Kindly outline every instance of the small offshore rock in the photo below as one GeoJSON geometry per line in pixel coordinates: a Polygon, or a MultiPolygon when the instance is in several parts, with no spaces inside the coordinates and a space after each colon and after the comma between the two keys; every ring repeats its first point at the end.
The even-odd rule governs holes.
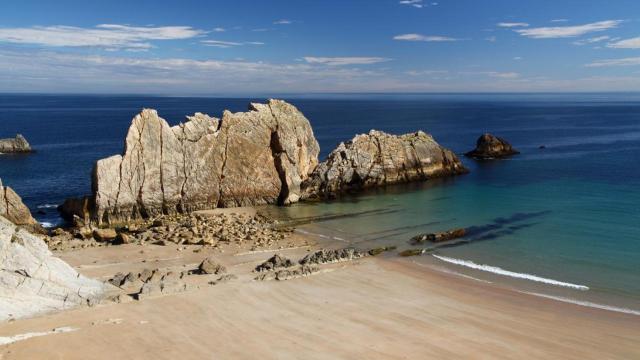
{"type": "Polygon", "coordinates": [[[0,153],[28,153],[33,151],[30,145],[23,135],[17,134],[15,138],[0,139],[0,153]]]}
{"type": "Polygon", "coordinates": [[[423,254],[426,253],[426,249],[409,249],[399,253],[399,256],[406,257],[414,256],[418,256],[423,254]]]}
{"type": "Polygon", "coordinates": [[[374,248],[369,250],[368,253],[371,256],[376,256],[382,254],[383,252],[392,251],[396,249],[396,246],[385,246],[387,247],[382,247],[374,248]]]}
{"type": "Polygon", "coordinates": [[[466,153],[465,156],[481,160],[502,158],[518,154],[520,153],[512,147],[512,145],[505,140],[488,133],[484,133],[477,140],[475,149],[466,153]]]}

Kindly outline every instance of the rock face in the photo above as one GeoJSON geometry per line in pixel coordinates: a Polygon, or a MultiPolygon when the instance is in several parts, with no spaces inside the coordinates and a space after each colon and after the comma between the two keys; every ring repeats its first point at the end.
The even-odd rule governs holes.
{"type": "Polygon", "coordinates": [[[199,113],[187,118],[185,123],[172,127],[153,110],[146,109],[134,118],[127,136],[123,155],[117,155],[98,161],[93,172],[93,197],[67,200],[61,209],[66,218],[71,218],[75,215],[85,222],[113,224],[163,214],[179,213],[211,208],[297,202],[300,197],[300,185],[316,167],[319,148],[308,120],[294,106],[280,100],[269,100],[267,104],[251,104],[248,112],[238,113],[224,112],[221,120],[199,113]]]}
{"type": "Polygon", "coordinates": [[[355,191],[367,188],[386,185],[426,180],[439,177],[462,174],[468,171],[453,152],[440,146],[431,136],[421,131],[414,133],[397,136],[378,131],[372,130],[368,134],[358,135],[349,142],[341,144],[329,154],[328,158],[317,167],[311,176],[303,185],[303,198],[307,199],[316,198],[332,198],[342,192],[355,191]]]}
{"type": "Polygon", "coordinates": [[[25,138],[21,134],[17,134],[15,138],[11,139],[12,138],[6,139],[0,139],[0,153],[27,153],[32,152],[31,146],[25,138]]]}
{"type": "Polygon", "coordinates": [[[0,321],[29,316],[51,311],[64,309],[83,304],[90,304],[102,295],[105,286],[99,282],[80,275],[72,268],[60,259],[53,257],[43,240],[24,229],[19,228],[0,215],[0,321]]]}
{"type": "Polygon", "coordinates": [[[199,113],[187,118],[185,123],[172,127],[153,110],[144,110],[134,118],[127,136],[123,155],[117,155],[98,161],[93,172],[93,195],[80,199],[68,199],[60,208],[64,217],[78,224],[111,225],[124,224],[136,220],[221,207],[249,206],[267,204],[291,204],[303,199],[330,198],[341,192],[359,190],[364,188],[404,182],[423,181],[431,178],[461,174],[467,171],[454,153],[440,146],[431,136],[421,132],[396,136],[373,130],[368,134],[356,136],[351,142],[343,143],[331,153],[326,161],[318,165],[319,147],[309,122],[294,106],[279,100],[270,100],[265,104],[251,104],[248,112],[238,113],[224,112],[221,120],[199,113]]]}
{"type": "Polygon", "coordinates": [[[40,225],[32,216],[29,209],[24,204],[18,194],[17,194],[9,187],[3,185],[0,178],[0,215],[15,224],[23,226],[34,231],[41,232],[42,230],[40,225]]]}
{"type": "Polygon", "coordinates": [[[477,159],[487,159],[502,158],[514,155],[520,153],[505,140],[488,133],[486,133],[478,138],[475,149],[465,154],[465,156],[477,159]]]}

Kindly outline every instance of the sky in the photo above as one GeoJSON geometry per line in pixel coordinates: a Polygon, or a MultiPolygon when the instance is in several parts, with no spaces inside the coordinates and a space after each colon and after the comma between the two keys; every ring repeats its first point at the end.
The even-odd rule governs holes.
{"type": "Polygon", "coordinates": [[[100,2],[63,0],[7,0],[0,3],[0,92],[57,93],[103,93],[197,95],[346,92],[517,92],[640,91],[640,0],[275,0],[183,1],[113,0],[100,2]]]}

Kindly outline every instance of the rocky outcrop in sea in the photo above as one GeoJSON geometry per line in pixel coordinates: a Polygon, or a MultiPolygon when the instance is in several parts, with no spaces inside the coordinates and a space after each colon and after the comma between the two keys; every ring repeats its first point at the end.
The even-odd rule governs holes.
{"type": "Polygon", "coordinates": [[[373,130],[366,134],[358,135],[348,142],[339,144],[337,148],[330,153],[327,159],[318,166],[309,178],[303,185],[304,191],[303,198],[331,198],[343,192],[357,191],[367,188],[394,184],[421,181],[441,177],[462,174],[468,172],[456,155],[451,151],[439,145],[432,136],[420,131],[414,133],[397,136],[373,130]]]}
{"type": "MultiPolygon", "coordinates": [[[[104,286],[101,282],[84,277],[63,261],[53,256],[45,243],[41,238],[18,226],[0,214],[0,321],[30,316],[46,312],[65,309],[80,305],[90,305],[97,301],[104,291],[104,286]]],[[[24,213],[16,219],[30,221],[31,215],[16,195],[12,192],[11,196],[3,198],[11,200],[9,213],[13,220],[15,214],[13,209],[26,209],[24,213]]],[[[9,189],[5,187],[3,193],[6,193],[9,189]]],[[[0,204],[6,204],[4,200],[0,204]]]]}
{"type": "Polygon", "coordinates": [[[220,120],[201,113],[188,117],[185,123],[172,127],[153,110],[146,109],[134,118],[126,139],[123,155],[117,155],[98,161],[93,172],[92,195],[81,199],[68,199],[60,208],[63,216],[79,225],[116,225],[166,214],[185,213],[219,207],[249,206],[267,204],[292,204],[302,199],[329,198],[341,192],[403,182],[422,181],[436,177],[456,175],[467,171],[454,153],[438,145],[433,138],[423,132],[396,136],[377,131],[358,136],[350,142],[341,144],[322,164],[318,164],[319,147],[309,122],[297,108],[281,100],[270,100],[265,104],[250,104],[248,112],[232,113],[226,110],[220,120]]]}
{"type": "Polygon", "coordinates": [[[23,135],[17,134],[15,138],[0,139],[0,153],[28,153],[33,151],[30,145],[23,135]]]}
{"type": "Polygon", "coordinates": [[[501,158],[507,157],[518,154],[520,153],[512,147],[512,145],[505,140],[488,133],[485,133],[478,138],[476,144],[476,149],[466,153],[465,156],[481,160],[501,158]]]}

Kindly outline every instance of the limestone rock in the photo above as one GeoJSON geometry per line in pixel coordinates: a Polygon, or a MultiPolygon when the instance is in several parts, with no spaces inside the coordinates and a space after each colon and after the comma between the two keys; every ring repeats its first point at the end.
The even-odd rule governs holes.
{"type": "Polygon", "coordinates": [[[431,136],[421,131],[414,133],[397,136],[373,130],[366,134],[358,135],[349,142],[342,143],[329,154],[328,158],[317,167],[311,176],[303,185],[303,198],[311,199],[316,198],[332,198],[342,192],[355,191],[367,188],[392,184],[422,181],[439,177],[462,174],[468,171],[453,152],[440,146],[431,136]]]}
{"type": "Polygon", "coordinates": [[[104,228],[106,229],[97,229],[93,230],[93,237],[98,241],[109,241],[113,240],[117,237],[117,233],[114,229],[108,228],[104,228]]]}
{"type": "Polygon", "coordinates": [[[0,215],[0,295],[0,321],[15,318],[27,317],[46,312],[70,308],[78,305],[94,303],[105,291],[104,285],[100,282],[84,277],[63,261],[53,256],[42,239],[17,226],[0,215]]]}
{"type": "Polygon", "coordinates": [[[255,270],[257,272],[270,271],[278,269],[291,267],[295,265],[290,259],[283,257],[277,254],[267,260],[256,267],[255,270]]]}
{"type": "Polygon", "coordinates": [[[15,138],[4,139],[0,139],[0,153],[27,153],[32,152],[32,148],[26,139],[21,134],[17,134],[15,138]]]}
{"type": "Polygon", "coordinates": [[[280,100],[270,100],[265,104],[251,104],[248,112],[238,113],[224,112],[221,120],[199,113],[187,118],[185,123],[172,127],[153,110],[146,109],[134,118],[126,138],[124,152],[98,161],[93,172],[93,195],[83,199],[67,200],[60,210],[69,221],[75,217],[83,222],[117,224],[164,214],[182,213],[211,208],[296,202],[300,196],[300,185],[316,167],[319,148],[308,120],[294,106],[280,100]]]}
{"type": "Polygon", "coordinates": [[[22,200],[19,195],[14,192],[11,188],[3,185],[0,178],[0,215],[13,223],[27,228],[35,232],[43,232],[43,230],[39,223],[33,218],[29,210],[22,200]]]}
{"type": "Polygon", "coordinates": [[[199,274],[221,274],[226,272],[226,268],[223,266],[217,263],[213,258],[209,257],[205,259],[200,263],[200,264],[197,271],[199,274]]]}
{"type": "Polygon", "coordinates": [[[332,263],[353,260],[368,256],[368,253],[352,248],[346,248],[342,249],[322,249],[315,252],[306,256],[298,262],[299,264],[305,266],[305,265],[320,264],[332,263]]]}
{"type": "Polygon", "coordinates": [[[485,133],[478,138],[475,149],[465,154],[465,156],[477,159],[491,159],[508,157],[520,153],[516,150],[505,140],[488,133],[485,133]]]}

